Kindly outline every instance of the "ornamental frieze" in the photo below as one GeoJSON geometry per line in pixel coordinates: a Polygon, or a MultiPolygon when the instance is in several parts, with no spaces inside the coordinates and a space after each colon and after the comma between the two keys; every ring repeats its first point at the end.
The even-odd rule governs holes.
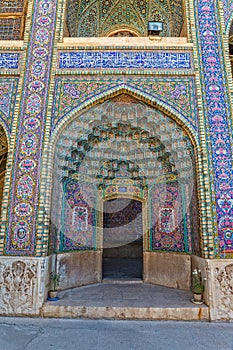
{"type": "Polygon", "coordinates": [[[77,108],[85,103],[94,99],[103,99],[104,95],[108,96],[108,92],[115,89],[116,91],[120,87],[134,91],[140,95],[145,96],[149,99],[159,101],[165,106],[169,106],[179,113],[197,130],[198,121],[197,120],[197,111],[195,105],[195,85],[193,77],[179,79],[175,78],[130,77],[125,78],[117,77],[96,77],[93,76],[89,77],[70,78],[64,77],[56,78],[55,93],[51,123],[52,131],[53,131],[61,120],[77,108]]]}

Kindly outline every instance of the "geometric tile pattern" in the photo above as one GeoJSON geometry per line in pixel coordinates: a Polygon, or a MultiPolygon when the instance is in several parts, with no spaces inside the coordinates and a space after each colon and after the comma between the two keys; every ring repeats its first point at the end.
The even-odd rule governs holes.
{"type": "Polygon", "coordinates": [[[147,24],[149,20],[154,21],[162,21],[164,25],[162,36],[179,36],[183,22],[183,17],[182,0],[132,0],[100,0],[96,1],[92,0],[81,0],[78,2],[73,0],[69,0],[67,4],[67,26],[71,37],[92,37],[105,36],[122,29],[129,29],[139,36],[147,36],[147,24]]]}

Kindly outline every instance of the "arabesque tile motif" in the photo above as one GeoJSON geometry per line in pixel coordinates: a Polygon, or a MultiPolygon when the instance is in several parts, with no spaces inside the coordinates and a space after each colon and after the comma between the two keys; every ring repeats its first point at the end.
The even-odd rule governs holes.
{"type": "Polygon", "coordinates": [[[9,134],[11,133],[11,129],[14,113],[14,108],[17,90],[18,84],[18,78],[6,78],[0,80],[0,119],[1,121],[4,125],[9,134]]]}
{"type": "Polygon", "coordinates": [[[226,72],[222,63],[222,47],[220,37],[217,1],[213,0],[195,0],[195,11],[198,34],[197,39],[199,62],[202,74],[202,90],[207,133],[210,143],[209,148],[210,152],[209,159],[209,166],[214,185],[212,188],[212,195],[213,221],[217,220],[216,232],[214,232],[215,240],[215,255],[223,257],[227,254],[233,254],[233,208],[232,203],[233,199],[232,166],[233,157],[232,152],[232,124],[230,116],[230,99],[227,85],[226,72]]]}
{"type": "MultiPolygon", "coordinates": [[[[195,147],[198,149],[202,131],[206,129],[207,141],[205,146],[209,152],[208,164],[200,164],[200,159],[197,168],[199,173],[204,169],[209,176],[211,192],[211,203],[204,204],[212,207],[211,225],[216,228],[214,232],[202,232],[210,237],[208,250],[211,257],[231,257],[233,253],[233,233],[232,150],[232,131],[230,98],[223,53],[222,37],[220,33],[220,19],[219,4],[223,3],[226,24],[231,15],[232,1],[202,0],[189,0],[194,6],[194,12],[189,14],[197,25],[195,48],[198,58],[195,62],[195,71],[200,73],[200,79],[195,86],[190,55],[178,62],[186,66],[173,66],[173,75],[169,75],[167,60],[170,56],[166,57],[165,63],[150,61],[150,67],[146,68],[143,49],[135,68],[135,61],[128,58],[122,64],[124,71],[117,72],[111,63],[107,64],[108,71],[105,75],[103,64],[98,66],[98,59],[91,65],[87,58],[91,50],[75,50],[71,52],[69,48],[64,49],[60,67],[57,72],[60,76],[55,79],[55,69],[51,71],[52,63],[56,66],[57,57],[52,61],[52,53],[54,49],[55,19],[59,25],[61,13],[57,16],[59,0],[37,0],[33,1],[32,22],[28,18],[30,36],[27,48],[28,52],[19,119],[17,126],[17,140],[15,145],[10,198],[8,210],[8,225],[6,233],[5,255],[34,255],[35,251],[38,202],[39,195],[44,196],[40,193],[41,160],[44,144],[44,127],[52,137],[67,120],[81,109],[106,100],[110,93],[122,89],[145,100],[155,103],[157,98],[159,107],[169,112],[173,117],[196,137],[195,147]],[[52,89],[50,82],[55,82],[55,89],[52,115],[47,115],[49,94],[52,89]],[[202,106],[198,104],[195,91],[198,84],[201,89],[202,106]],[[148,75],[138,74],[131,70],[141,67],[148,75]],[[198,110],[204,112],[204,123],[201,122],[198,110]],[[45,117],[52,117],[46,126],[45,117]],[[81,57],[81,65],[76,61],[81,57]],[[199,140],[196,139],[199,131],[199,140]],[[159,69],[155,73],[154,68],[159,69]]],[[[12,114],[17,82],[13,78],[2,76],[0,87],[2,98],[0,103],[1,117],[5,126],[10,129],[8,115],[13,118],[12,114]],[[2,107],[1,101],[5,101],[2,107]]],[[[18,53],[0,49],[0,69],[6,69],[7,76],[19,67],[18,53]]],[[[86,19],[97,16],[97,8],[93,1],[81,1],[77,10],[77,3],[70,3],[72,13],[85,12],[86,19]]],[[[136,2],[140,15],[145,19],[144,12],[145,2],[136,2]]],[[[200,204],[204,202],[203,191],[199,181],[198,188],[200,204]]],[[[102,12],[102,25],[107,17],[106,2],[102,12]]],[[[170,1],[170,5],[179,10],[180,2],[170,1]]],[[[81,28],[87,28],[90,22],[84,21],[81,28]]],[[[72,30],[76,30],[75,23],[70,22],[72,30]]],[[[169,8],[168,1],[164,1],[165,8],[169,8]]],[[[103,57],[104,47],[99,49],[103,57]]],[[[121,8],[127,5],[120,1],[121,8]]],[[[114,26],[114,17],[112,17],[112,29],[114,26]]],[[[184,52],[180,48],[180,58],[184,52]]],[[[49,135],[46,142],[50,142],[49,135]]],[[[163,6],[160,0],[159,7],[163,6]]]]}
{"type": "Polygon", "coordinates": [[[35,239],[36,215],[38,204],[38,191],[40,180],[40,165],[42,152],[44,123],[47,104],[47,96],[50,74],[51,57],[53,45],[54,28],[57,4],[56,0],[38,0],[34,2],[34,8],[30,40],[28,49],[29,55],[27,61],[27,66],[23,89],[24,89],[23,99],[22,99],[14,166],[14,175],[13,185],[11,191],[11,204],[8,211],[9,219],[8,234],[6,244],[6,254],[30,255],[34,254],[35,244],[35,239]]]}

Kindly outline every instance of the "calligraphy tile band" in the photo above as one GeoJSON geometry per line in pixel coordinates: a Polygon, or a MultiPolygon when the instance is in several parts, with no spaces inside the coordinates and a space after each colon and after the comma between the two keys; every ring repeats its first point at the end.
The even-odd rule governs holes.
{"type": "Polygon", "coordinates": [[[172,52],[161,51],[157,52],[147,51],[81,51],[77,52],[60,52],[59,59],[59,68],[62,69],[188,69],[188,70],[192,69],[192,61],[190,52],[172,52]]]}
{"type": "Polygon", "coordinates": [[[20,54],[18,53],[0,53],[0,69],[17,69],[19,68],[19,64],[20,54]]]}

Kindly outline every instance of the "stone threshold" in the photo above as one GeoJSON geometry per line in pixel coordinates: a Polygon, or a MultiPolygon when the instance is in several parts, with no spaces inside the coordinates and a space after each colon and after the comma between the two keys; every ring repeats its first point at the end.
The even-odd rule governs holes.
{"type": "Polygon", "coordinates": [[[131,283],[103,283],[85,286],[59,292],[59,301],[46,301],[42,307],[41,312],[41,317],[56,318],[79,318],[102,319],[137,320],[152,320],[197,321],[209,321],[209,308],[204,304],[200,305],[196,305],[191,302],[192,293],[188,291],[183,291],[171,288],[143,283],[136,283],[132,281],[131,283]]]}

